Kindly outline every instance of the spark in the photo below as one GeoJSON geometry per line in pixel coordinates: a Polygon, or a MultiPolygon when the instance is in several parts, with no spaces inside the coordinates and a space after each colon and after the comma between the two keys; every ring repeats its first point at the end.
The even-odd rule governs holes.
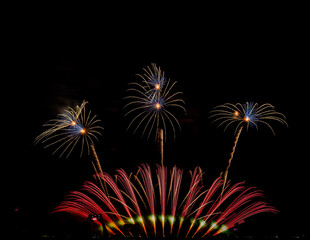
{"type": "Polygon", "coordinates": [[[156,103],[155,106],[155,107],[158,111],[161,107],[160,103],[156,103]]]}
{"type": "Polygon", "coordinates": [[[133,218],[129,218],[128,217],[127,222],[131,224],[135,224],[135,222],[133,218]]]}
{"type": "Polygon", "coordinates": [[[171,225],[175,222],[175,217],[171,216],[169,216],[168,219],[171,225]]]}
{"type": "Polygon", "coordinates": [[[249,122],[250,120],[251,119],[247,116],[243,118],[245,119],[244,120],[245,122],[249,122]]]}
{"type": "Polygon", "coordinates": [[[216,229],[218,226],[216,222],[211,222],[211,224],[210,228],[212,229],[216,229]]]}
{"type": "Polygon", "coordinates": [[[136,220],[138,221],[136,222],[143,223],[143,218],[140,216],[138,216],[136,220]]]}
{"type": "Polygon", "coordinates": [[[151,215],[149,216],[149,220],[150,220],[154,223],[156,220],[155,215],[151,215]]]}
{"type": "Polygon", "coordinates": [[[206,222],[204,221],[200,221],[200,228],[206,226],[206,222]]]}
{"type": "Polygon", "coordinates": [[[221,233],[226,232],[228,229],[226,225],[222,225],[218,231],[215,235],[221,233]]]}

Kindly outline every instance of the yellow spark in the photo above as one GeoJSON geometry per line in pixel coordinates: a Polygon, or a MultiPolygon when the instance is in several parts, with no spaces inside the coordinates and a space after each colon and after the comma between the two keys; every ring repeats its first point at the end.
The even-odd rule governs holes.
{"type": "Polygon", "coordinates": [[[152,222],[155,222],[155,215],[150,215],[149,218],[152,222]]]}
{"type": "Polygon", "coordinates": [[[158,103],[156,103],[155,106],[155,108],[159,110],[161,107],[162,106],[158,103]]]}

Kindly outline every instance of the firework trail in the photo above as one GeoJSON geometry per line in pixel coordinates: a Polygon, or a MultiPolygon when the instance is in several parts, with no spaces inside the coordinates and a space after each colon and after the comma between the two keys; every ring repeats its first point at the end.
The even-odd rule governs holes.
{"type": "Polygon", "coordinates": [[[179,225],[177,236],[179,236],[180,231],[186,216],[189,214],[192,208],[199,196],[197,198],[197,196],[202,188],[203,187],[199,186],[200,181],[201,177],[200,174],[203,174],[199,172],[198,167],[196,167],[192,175],[191,180],[190,186],[189,190],[182,203],[181,202],[181,206],[185,200],[181,214],[179,225]]]}
{"type": "Polygon", "coordinates": [[[120,234],[124,236],[155,236],[161,230],[163,236],[184,237],[202,237],[216,235],[226,232],[237,224],[243,223],[245,219],[259,213],[266,212],[276,213],[278,211],[266,203],[257,199],[263,197],[263,193],[255,188],[246,188],[243,183],[237,183],[231,186],[227,183],[222,196],[220,189],[224,182],[222,178],[218,177],[208,189],[201,182],[201,172],[196,168],[193,172],[190,181],[185,181],[181,188],[181,182],[183,171],[174,166],[169,175],[166,167],[158,166],[153,175],[149,165],[144,164],[139,167],[140,171],[131,179],[132,175],[128,176],[124,170],[120,169],[116,171],[117,182],[107,173],[101,174],[102,181],[105,181],[110,190],[109,198],[101,189],[91,182],[86,181],[80,191],[72,191],[60,205],[55,208],[53,212],[66,212],[85,220],[91,214],[102,214],[103,225],[113,234],[120,234]],[[168,221],[171,228],[164,228],[168,221]],[[178,203],[180,196],[183,201],[178,203]],[[166,187],[170,186],[167,194],[166,187]],[[185,182],[190,182],[188,187],[185,182]],[[158,201],[160,206],[155,206],[158,201]]]}
{"type": "Polygon", "coordinates": [[[142,164],[139,168],[140,171],[139,172],[142,178],[142,184],[141,182],[137,177],[136,180],[139,184],[146,197],[147,201],[149,205],[150,213],[149,219],[153,222],[154,234],[156,237],[156,227],[155,208],[155,195],[153,183],[152,178],[151,169],[149,165],[147,164],[142,164]]]}
{"type": "MultiPolygon", "coordinates": [[[[193,219],[192,224],[191,224],[187,233],[186,236],[187,237],[198,218],[206,206],[210,203],[211,199],[215,193],[223,183],[223,181],[219,178],[215,180],[207,192],[204,198],[197,209],[195,216],[193,219]]],[[[203,227],[204,227],[205,223],[204,221],[201,221],[200,226],[201,224],[200,228],[203,227]]]]}
{"type": "Polygon", "coordinates": [[[162,231],[163,237],[165,234],[165,229],[164,231],[165,222],[165,218],[166,200],[166,194],[167,176],[167,167],[162,166],[158,166],[157,169],[156,173],[157,173],[158,186],[159,190],[159,194],[161,209],[161,215],[160,219],[162,224],[162,231]]]}
{"type": "Polygon", "coordinates": [[[172,170],[170,175],[171,175],[170,185],[169,189],[167,202],[169,201],[170,195],[171,197],[171,214],[168,219],[170,224],[170,234],[172,234],[173,226],[175,221],[176,213],[177,206],[180,189],[183,172],[183,170],[178,169],[175,165],[172,170]]]}
{"type": "Polygon", "coordinates": [[[257,103],[250,102],[246,102],[244,105],[239,103],[235,104],[227,103],[215,107],[211,112],[210,118],[214,118],[213,122],[219,122],[218,127],[225,126],[224,131],[230,126],[235,125],[235,129],[234,134],[236,135],[234,143],[230,157],[228,161],[228,165],[224,173],[224,179],[223,190],[225,186],[227,181],[228,171],[230,167],[235,151],[239,138],[244,127],[248,129],[250,127],[254,127],[258,130],[258,124],[262,124],[268,127],[272,132],[274,136],[275,133],[272,126],[267,122],[271,120],[274,121],[279,122],[284,125],[288,126],[285,117],[282,113],[275,111],[275,107],[268,103],[263,104],[259,106],[257,103]]]}
{"type": "MultiPolygon", "coordinates": [[[[133,207],[136,211],[137,217],[137,221],[141,224],[146,235],[147,235],[147,231],[145,225],[140,208],[138,201],[135,194],[136,191],[141,199],[143,198],[141,196],[135,187],[130,180],[127,174],[123,169],[119,169],[118,171],[117,169],[117,175],[119,180],[121,184],[125,190],[126,194],[132,203],[133,205],[133,207]]],[[[135,221],[131,218],[129,216],[128,220],[130,222],[128,223],[135,224],[135,221]]],[[[142,203],[146,206],[144,202],[142,203]]]]}
{"type": "Polygon", "coordinates": [[[140,128],[142,132],[142,136],[146,135],[148,140],[153,133],[156,141],[158,139],[160,143],[161,155],[161,164],[163,167],[163,142],[166,141],[167,135],[167,128],[172,128],[174,140],[176,136],[176,124],[179,129],[181,129],[179,122],[172,112],[173,109],[178,108],[186,112],[184,106],[184,101],[180,98],[181,92],[172,92],[177,82],[171,82],[170,79],[167,80],[162,70],[153,63],[150,68],[149,66],[145,69],[143,74],[138,74],[142,81],[141,83],[136,82],[128,83],[131,87],[127,90],[131,95],[124,98],[130,101],[123,107],[126,111],[125,116],[133,116],[132,120],[131,120],[127,129],[134,128],[134,133],[140,128]]]}

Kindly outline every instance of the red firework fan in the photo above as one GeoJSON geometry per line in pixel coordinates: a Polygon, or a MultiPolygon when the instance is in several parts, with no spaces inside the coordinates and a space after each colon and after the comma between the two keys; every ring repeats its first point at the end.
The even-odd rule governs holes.
{"type": "Polygon", "coordinates": [[[213,236],[227,232],[236,225],[242,223],[249,217],[264,212],[278,213],[277,209],[258,199],[264,196],[262,192],[253,187],[246,187],[243,182],[232,185],[226,184],[223,194],[221,190],[224,182],[223,178],[218,178],[208,187],[203,184],[201,177],[203,173],[196,167],[189,179],[182,182],[183,177],[183,171],[175,166],[171,169],[169,175],[166,166],[157,165],[156,171],[152,172],[150,165],[142,164],[136,174],[128,174],[122,169],[117,170],[114,178],[107,173],[100,174],[100,178],[108,186],[109,196],[97,185],[89,181],[85,182],[80,190],[70,192],[64,201],[54,209],[53,213],[62,212],[74,215],[85,221],[91,215],[100,215],[102,219],[101,223],[111,235],[115,235],[135,237],[147,236],[174,237],[199,237],[213,236]]]}

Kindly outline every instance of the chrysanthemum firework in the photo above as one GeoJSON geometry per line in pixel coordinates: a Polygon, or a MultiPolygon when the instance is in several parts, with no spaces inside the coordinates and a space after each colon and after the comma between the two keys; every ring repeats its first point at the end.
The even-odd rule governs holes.
{"type": "Polygon", "coordinates": [[[153,64],[145,69],[143,74],[138,74],[142,81],[141,83],[133,82],[128,85],[132,86],[127,90],[132,94],[126,97],[130,102],[126,104],[124,108],[126,112],[125,116],[131,115],[132,118],[127,129],[133,128],[135,133],[140,128],[142,132],[142,136],[146,135],[148,139],[153,134],[157,140],[159,129],[163,129],[164,135],[164,140],[166,139],[168,126],[172,128],[174,139],[176,134],[176,125],[180,130],[180,124],[176,117],[174,116],[173,109],[178,108],[185,112],[184,101],[180,98],[181,92],[172,92],[177,82],[172,82],[166,78],[161,68],[156,66],[156,64],[153,64]]]}
{"type": "Polygon", "coordinates": [[[98,141],[97,135],[101,135],[100,131],[104,128],[97,124],[102,120],[96,119],[96,115],[92,116],[90,111],[86,113],[85,105],[88,103],[84,100],[80,106],[77,105],[75,111],[73,108],[69,107],[66,108],[63,113],[58,114],[57,118],[49,121],[42,126],[49,128],[35,138],[35,144],[41,142],[45,144],[45,148],[53,146],[57,146],[56,147],[53,154],[60,151],[60,157],[65,154],[67,158],[72,152],[74,148],[78,146],[80,149],[80,157],[83,153],[86,145],[88,156],[90,152],[91,145],[94,145],[94,139],[98,141]]]}
{"type": "Polygon", "coordinates": [[[268,103],[263,104],[259,106],[257,103],[250,102],[246,102],[244,105],[239,103],[235,104],[227,103],[217,106],[212,110],[210,118],[214,118],[213,122],[219,122],[219,126],[224,126],[224,132],[229,126],[234,126],[235,128],[234,134],[236,135],[233,148],[228,161],[228,165],[224,174],[224,187],[226,182],[227,178],[228,171],[232,161],[237,143],[243,128],[245,127],[249,130],[249,127],[254,127],[258,130],[258,123],[267,126],[271,130],[274,135],[275,133],[269,121],[273,121],[278,122],[288,127],[285,116],[281,113],[276,111],[274,106],[268,103]]]}
{"type": "Polygon", "coordinates": [[[170,236],[175,238],[180,237],[201,237],[226,233],[237,224],[243,223],[249,217],[264,212],[278,212],[275,208],[258,199],[264,197],[262,192],[252,187],[248,188],[242,183],[237,183],[231,186],[227,184],[222,195],[220,189],[224,182],[222,178],[217,178],[210,187],[205,187],[201,181],[202,172],[196,168],[191,175],[190,179],[182,181],[184,171],[174,166],[169,174],[166,167],[158,165],[155,173],[148,164],[142,164],[137,174],[128,174],[122,169],[117,170],[115,178],[104,172],[100,177],[109,186],[109,197],[95,184],[88,181],[84,183],[80,191],[72,191],[66,198],[53,212],[63,212],[75,215],[84,222],[92,214],[103,216],[101,224],[113,235],[134,236],[170,236]]]}

